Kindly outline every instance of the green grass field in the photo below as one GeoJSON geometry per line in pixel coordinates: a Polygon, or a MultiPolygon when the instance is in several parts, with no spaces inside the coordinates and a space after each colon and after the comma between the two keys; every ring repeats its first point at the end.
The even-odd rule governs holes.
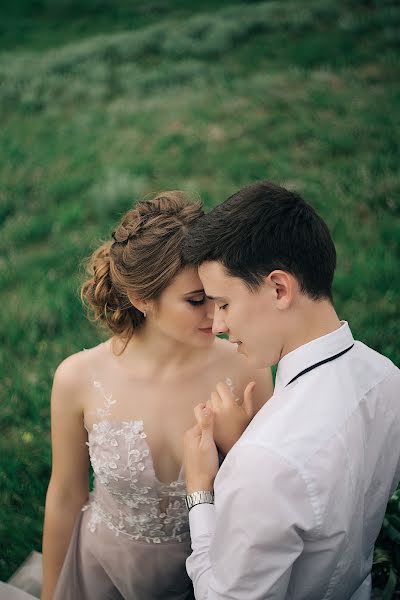
{"type": "MultiPolygon", "coordinates": [[[[331,228],[339,256],[333,296],[340,316],[348,320],[356,337],[400,364],[399,279],[399,125],[400,121],[399,46],[400,8],[395,0],[311,0],[255,2],[155,2],[151,4],[87,0],[81,5],[73,0],[18,2],[5,0],[0,11],[0,172],[0,252],[1,326],[0,385],[0,580],[8,577],[32,549],[40,550],[45,491],[50,473],[49,400],[53,373],[59,362],[69,354],[96,343],[101,335],[85,318],[78,295],[82,261],[100,239],[107,238],[120,215],[137,199],[165,189],[183,189],[200,195],[209,207],[249,182],[265,177],[302,193],[320,212],[331,228]]],[[[375,587],[386,588],[385,598],[392,597],[400,564],[400,498],[392,500],[376,554],[375,587]]]]}

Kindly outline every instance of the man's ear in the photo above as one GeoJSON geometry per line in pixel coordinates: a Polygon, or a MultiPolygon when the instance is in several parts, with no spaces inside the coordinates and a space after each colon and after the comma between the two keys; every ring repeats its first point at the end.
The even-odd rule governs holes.
{"type": "Polygon", "coordinates": [[[272,288],[274,295],[276,307],[279,310],[283,310],[289,308],[293,301],[295,295],[298,289],[298,284],[296,279],[288,272],[281,270],[274,270],[268,275],[267,280],[272,288]]]}

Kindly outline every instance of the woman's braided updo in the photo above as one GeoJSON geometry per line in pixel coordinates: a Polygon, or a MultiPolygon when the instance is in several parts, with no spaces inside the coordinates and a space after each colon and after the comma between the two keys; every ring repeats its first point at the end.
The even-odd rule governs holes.
{"type": "Polygon", "coordinates": [[[171,191],[160,194],[152,200],[139,202],[126,213],[118,227],[112,233],[113,241],[104,242],[93,254],[88,261],[88,269],[89,279],[81,286],[81,297],[83,302],[91,308],[94,314],[94,320],[106,324],[113,334],[120,336],[128,342],[134,332],[140,328],[145,320],[143,314],[131,304],[128,295],[143,300],[157,300],[163,291],[185,265],[182,258],[181,249],[189,228],[203,213],[201,202],[189,202],[184,193],[179,191],[171,191]]]}

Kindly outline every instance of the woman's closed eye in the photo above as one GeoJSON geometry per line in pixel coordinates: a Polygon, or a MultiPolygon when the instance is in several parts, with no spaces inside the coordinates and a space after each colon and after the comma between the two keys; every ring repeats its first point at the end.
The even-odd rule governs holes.
{"type": "Polygon", "coordinates": [[[220,311],[221,310],[225,310],[228,306],[228,304],[224,304],[224,305],[218,307],[220,311]]]}
{"type": "Polygon", "coordinates": [[[205,296],[204,296],[200,299],[189,299],[188,301],[191,305],[196,306],[204,304],[205,300],[205,296]]]}

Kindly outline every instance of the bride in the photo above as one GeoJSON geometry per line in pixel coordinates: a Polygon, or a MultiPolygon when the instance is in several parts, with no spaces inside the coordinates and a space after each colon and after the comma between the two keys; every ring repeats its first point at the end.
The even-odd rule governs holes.
{"type": "MultiPolygon", "coordinates": [[[[82,285],[81,296],[94,312],[94,318],[108,327],[109,336],[106,341],[68,357],[58,367],[54,377],[51,404],[53,464],[46,500],[43,548],[44,575],[42,600],[114,600],[194,599],[193,590],[185,569],[185,561],[190,553],[188,518],[184,500],[186,494],[182,461],[184,432],[194,424],[193,407],[209,398],[218,381],[226,381],[240,399],[249,381],[256,381],[252,402],[255,412],[272,394],[271,372],[253,371],[228,342],[215,337],[211,329],[214,306],[206,297],[196,270],[183,264],[181,247],[189,228],[202,213],[201,204],[187,202],[182,192],[162,193],[151,201],[141,201],[126,213],[111,239],[95,251],[89,263],[90,278],[82,285]],[[89,463],[94,471],[94,489],[89,495],[88,480],[89,463]]],[[[227,452],[229,445],[222,432],[217,442],[221,450],[227,452]]]]}

